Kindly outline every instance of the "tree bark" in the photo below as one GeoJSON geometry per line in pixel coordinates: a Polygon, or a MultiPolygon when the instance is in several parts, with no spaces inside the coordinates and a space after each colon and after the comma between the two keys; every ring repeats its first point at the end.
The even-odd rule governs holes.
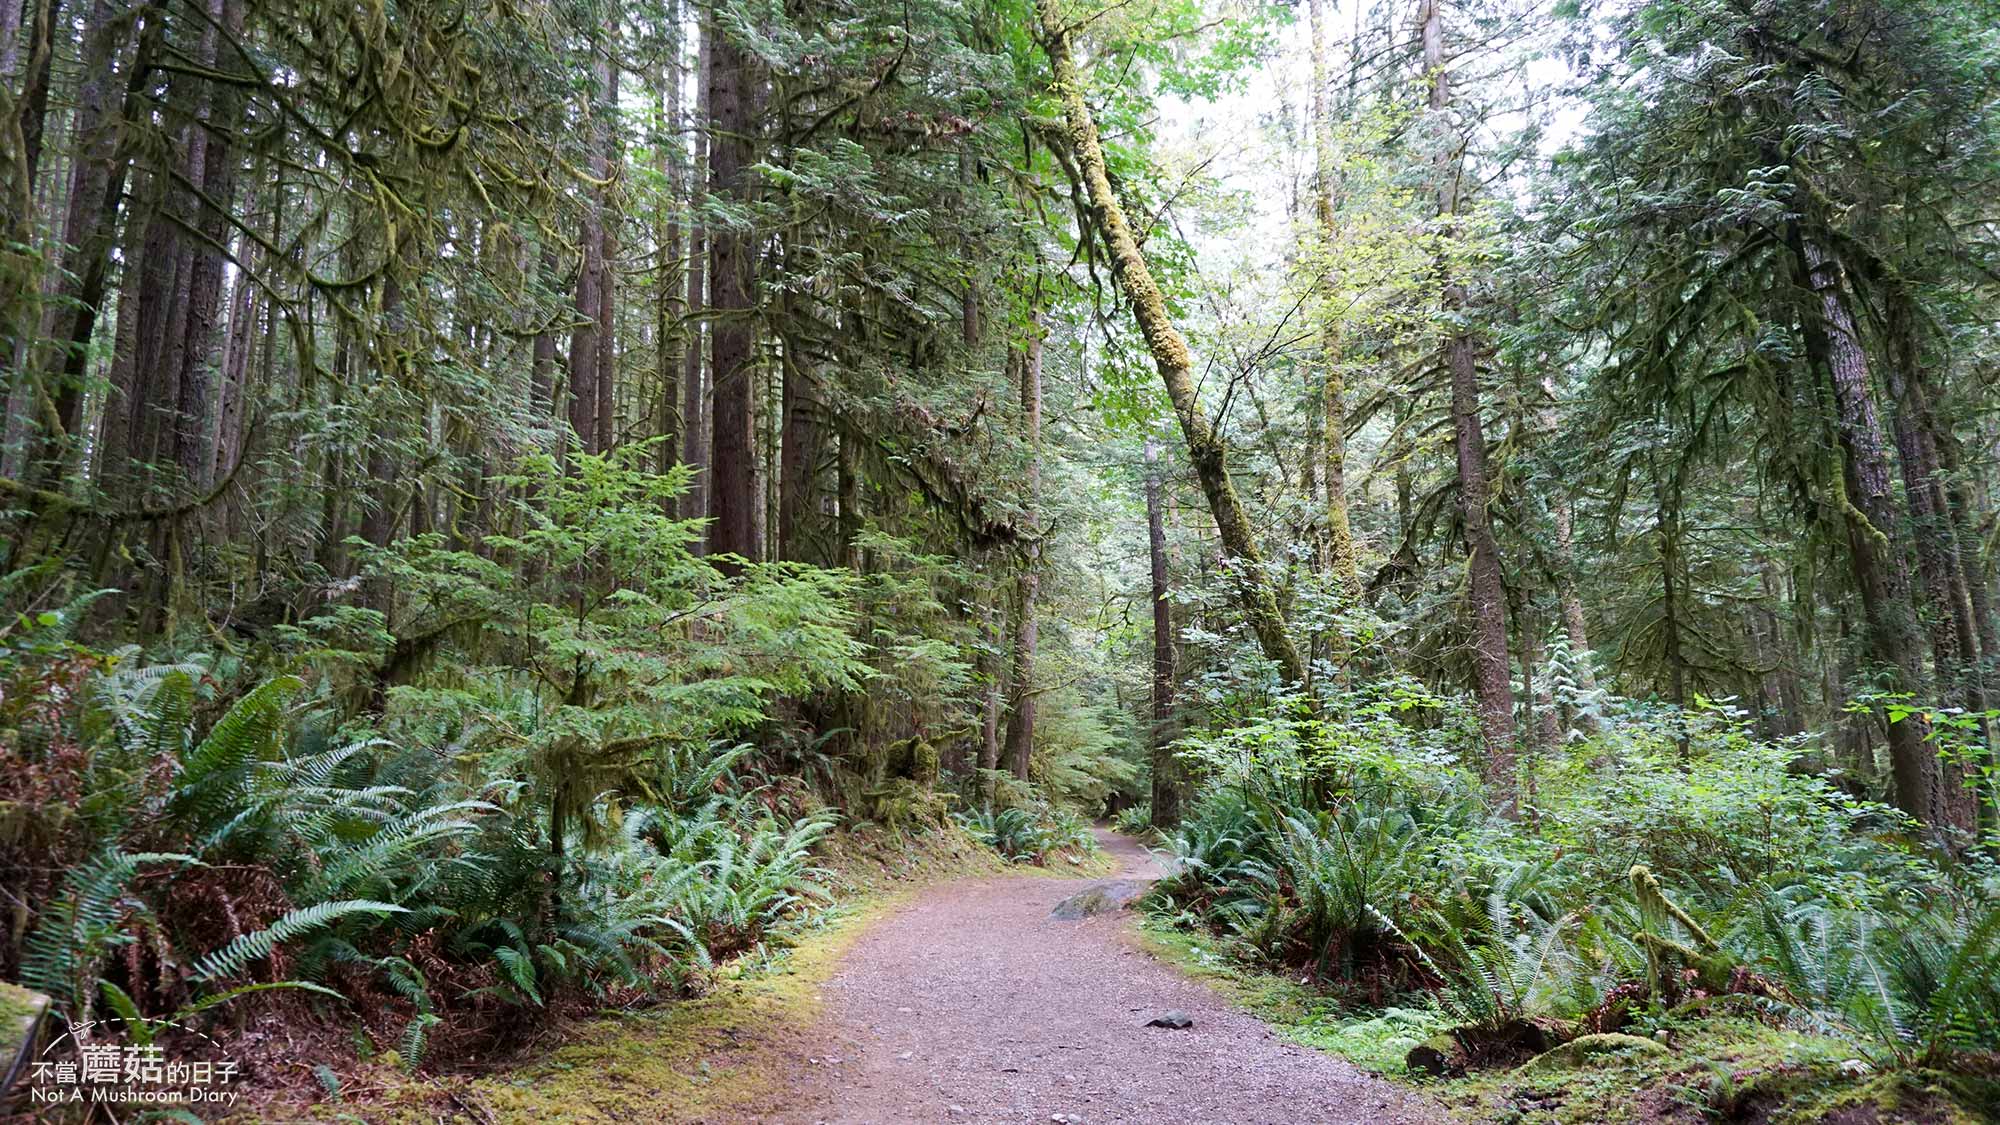
{"type": "MultiPolygon", "coordinates": [[[[706,518],[711,480],[706,344],[711,334],[707,326],[709,307],[706,287],[708,236],[691,207],[706,193],[711,112],[709,85],[716,36],[711,23],[700,22],[696,88],[697,101],[687,188],[691,208],[687,236],[686,310],[691,314],[700,309],[703,319],[687,321],[682,392],[682,461],[695,471],[681,500],[681,519],[698,520],[706,518]]],[[[696,554],[704,552],[710,534],[705,525],[690,547],[696,554]]]]}
{"type": "Polygon", "coordinates": [[[610,42],[601,73],[604,101],[599,174],[607,182],[599,191],[599,246],[596,264],[598,272],[597,290],[594,431],[591,445],[594,451],[605,452],[617,446],[618,336],[616,326],[620,210],[618,193],[623,164],[622,138],[617,122],[621,70],[616,60],[620,49],[618,27],[614,20],[607,32],[610,42]]]}
{"type": "MultiPolygon", "coordinates": [[[[762,556],[756,532],[760,499],[756,489],[757,462],[754,428],[755,328],[754,324],[755,248],[748,231],[725,226],[708,231],[711,249],[713,396],[710,498],[710,550],[755,562],[762,556]]],[[[709,90],[712,117],[709,163],[712,191],[741,205],[752,197],[747,169],[753,158],[748,92],[750,59],[726,34],[714,35],[709,90]]]]}
{"type": "Polygon", "coordinates": [[[147,58],[125,59],[139,19],[135,13],[119,11],[112,0],[95,0],[82,40],[82,80],[77,94],[75,151],[63,230],[62,264],[51,314],[43,329],[52,349],[40,366],[42,389],[53,396],[60,433],[43,433],[30,480],[55,480],[82,438],[84,387],[89,350],[104,299],[127,163],[120,151],[123,120],[137,94],[134,70],[146,68],[147,58]],[[123,105],[114,102],[120,76],[127,79],[123,105]]]}
{"type": "MultiPolygon", "coordinates": [[[[586,453],[603,452],[600,439],[609,429],[600,425],[603,319],[608,303],[603,288],[605,276],[606,187],[594,187],[585,206],[578,240],[581,256],[576,282],[568,360],[567,412],[575,448],[586,453]]],[[[594,52],[592,96],[590,102],[592,177],[608,181],[610,177],[608,113],[615,80],[610,44],[597,44],[594,52]]]]}
{"type": "Polygon", "coordinates": [[[1179,824],[1183,781],[1181,765],[1172,752],[1176,659],[1166,548],[1164,512],[1158,442],[1149,436],[1146,442],[1145,500],[1147,511],[1153,629],[1150,744],[1152,777],[1151,826],[1165,831],[1179,824]]]}
{"type": "Polygon", "coordinates": [[[1085,100],[1070,41],[1070,29],[1060,22],[1049,0],[1037,0],[1037,10],[1043,46],[1052,63],[1053,89],[1064,111],[1063,137],[1074,152],[1088,195],[1088,212],[1097,234],[1110,253],[1116,278],[1130,303],[1176,413],[1193,466],[1217,525],[1236,593],[1262,651],[1291,685],[1305,683],[1306,665],[1289,634],[1278,601],[1264,573],[1263,560],[1251,524],[1227,472],[1225,444],[1212,427],[1198,399],[1191,354],[1168,315],[1165,302],[1110,182],[1096,124],[1085,100]]]}
{"type": "Polygon", "coordinates": [[[817,385],[806,360],[788,340],[782,368],[783,384],[781,391],[782,431],[779,474],[779,554],[785,560],[823,564],[828,561],[812,545],[818,533],[818,468],[822,456],[823,432],[816,413],[819,408],[817,385]]]}
{"type": "MultiPolygon", "coordinates": [[[[1037,606],[1041,565],[1041,545],[1038,537],[1027,542],[1018,583],[1018,629],[1015,641],[1011,679],[1011,700],[1004,752],[1008,768],[1018,779],[1027,780],[1031,769],[1039,688],[1036,682],[1038,631],[1037,606]]],[[[1034,314],[1018,361],[1023,425],[1030,449],[1026,483],[1026,523],[1032,525],[1039,516],[1041,481],[1042,363],[1043,342],[1038,314],[1034,314]]]]}
{"type": "MultiPolygon", "coordinates": [[[[1468,594],[1473,620],[1471,644],[1475,693],[1486,752],[1485,775],[1503,811],[1511,815],[1516,806],[1514,703],[1511,687],[1504,578],[1489,513],[1490,493],[1486,444],[1481,417],[1475,340],[1468,331],[1448,329],[1441,348],[1449,375],[1455,452],[1459,481],[1458,498],[1468,551],[1468,594]]],[[[1420,15],[1425,66],[1430,78],[1429,108],[1436,115],[1447,113],[1452,100],[1444,55],[1442,14],[1438,0],[1425,0],[1420,15]]],[[[1436,185],[1438,214],[1449,226],[1458,207],[1456,158],[1447,150],[1437,156],[1436,185]]],[[[1469,298],[1445,260],[1441,280],[1441,299],[1450,321],[1461,323],[1469,298]]]]}
{"type": "MultiPolygon", "coordinates": [[[[1345,413],[1341,323],[1335,307],[1337,292],[1332,268],[1321,270],[1321,343],[1323,430],[1327,566],[1346,597],[1358,598],[1362,592],[1345,482],[1345,413]]],[[[1326,51],[1322,30],[1322,0],[1309,0],[1308,7],[1311,40],[1312,114],[1315,149],[1314,206],[1324,250],[1329,259],[1334,252],[1335,176],[1331,118],[1328,102],[1326,51]]]]}
{"type": "MultiPolygon", "coordinates": [[[[242,98],[234,84],[214,82],[205,93],[202,116],[192,130],[200,160],[200,176],[189,175],[191,182],[199,185],[206,202],[197,205],[199,238],[188,246],[185,341],[180,358],[173,458],[184,488],[206,489],[214,456],[209,444],[215,373],[219,370],[217,330],[221,300],[225,251],[231,230],[228,210],[234,203],[239,157],[233,145],[242,98]]],[[[201,62],[212,70],[218,67],[221,33],[239,39],[244,21],[244,4],[230,0],[208,0],[210,24],[204,28],[201,43],[201,62]]]]}
{"type": "MultiPolygon", "coordinates": [[[[1866,355],[1850,311],[1839,267],[1816,242],[1793,226],[1791,234],[1800,283],[1811,305],[1804,320],[1808,351],[1828,381],[1836,408],[1835,428],[1840,450],[1844,509],[1852,575],[1864,609],[1866,647],[1872,659],[1893,676],[1895,689],[1924,695],[1919,629],[1909,598],[1888,461],[1866,355]]],[[[1920,718],[1914,715],[1887,725],[1896,805],[1921,823],[1935,828],[1954,824],[1954,800],[1920,718]]]]}
{"type": "MultiPolygon", "coordinates": [[[[1916,337],[1915,311],[1908,294],[1893,282],[1885,296],[1887,344],[1890,354],[1883,372],[1892,403],[1891,425],[1904,487],[1935,672],[1946,704],[1980,715],[1988,708],[1979,665],[1979,644],[1968,582],[1962,566],[1956,521],[1946,491],[1942,456],[1937,438],[1940,429],[1916,337]]],[[[1951,823],[1966,827],[1976,824],[1980,811],[1976,783],[1961,762],[1940,762],[1951,823]]],[[[1993,742],[1990,724],[1981,719],[1981,733],[1990,757],[1993,742]]]]}
{"type": "Polygon", "coordinates": [[[680,397],[684,353],[686,297],[680,209],[686,204],[686,179],[682,138],[681,88],[683,73],[680,0],[667,0],[666,21],[671,30],[668,57],[656,76],[658,125],[655,143],[658,171],[667,186],[665,205],[660,208],[657,254],[656,357],[660,442],[658,468],[663,472],[680,462],[683,427],[680,397]]]}

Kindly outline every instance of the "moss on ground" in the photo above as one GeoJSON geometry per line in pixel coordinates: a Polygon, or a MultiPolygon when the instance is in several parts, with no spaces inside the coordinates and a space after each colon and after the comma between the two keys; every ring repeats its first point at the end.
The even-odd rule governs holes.
{"type": "MultiPolygon", "coordinates": [[[[755,1120],[781,1110],[795,1075],[810,1068],[818,1052],[839,1052],[818,1030],[823,988],[851,946],[874,922],[929,884],[970,876],[1032,873],[1035,869],[1009,865],[955,829],[908,837],[869,830],[837,836],[822,859],[837,907],[820,913],[782,946],[768,945],[723,967],[713,994],[637,1012],[608,1012],[552,1025],[538,1039],[555,1045],[539,1056],[530,1051],[488,1074],[406,1077],[382,1060],[346,1074],[343,1096],[295,1111],[319,1121],[406,1125],[447,1120],[581,1125],[608,1122],[712,1122],[755,1120]]],[[[1075,878],[1078,869],[1066,863],[1052,874],[1075,878]]]]}
{"type": "Polygon", "coordinates": [[[1409,1049],[1448,1025],[1443,1016],[1418,1006],[1355,1012],[1295,981],[1231,960],[1215,940],[1151,922],[1140,930],[1143,943],[1154,954],[1213,986],[1291,1040],[1336,1054],[1376,1073],[1420,1086],[1457,1120],[1528,1125],[1613,1125],[1643,1122],[1744,1121],[1784,1125],[1813,1123],[1959,1125],[2000,1121],[2000,1079],[1924,1071],[1877,1071],[1863,1063],[1861,1047],[1832,1037],[1776,1028],[1750,1016],[1725,1011],[1667,1020],[1663,1025],[1671,1050],[1591,1053],[1566,1066],[1549,1059],[1532,1068],[1482,1071],[1445,1080],[1412,1080],[1402,1062],[1409,1049]]]}
{"type": "Polygon", "coordinates": [[[30,1036],[47,1004],[46,998],[40,994],[0,980],[0,1078],[4,1078],[6,1071],[22,1053],[32,1047],[30,1036]]]}

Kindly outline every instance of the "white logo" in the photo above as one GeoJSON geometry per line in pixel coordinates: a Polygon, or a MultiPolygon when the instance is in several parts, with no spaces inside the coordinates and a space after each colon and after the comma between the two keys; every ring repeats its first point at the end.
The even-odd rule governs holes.
{"type": "Polygon", "coordinates": [[[226,1057],[221,1045],[209,1036],[166,1021],[132,1021],[114,1018],[77,1024],[46,1047],[30,1068],[28,1091],[31,1104],[44,1106],[77,1103],[138,1106],[234,1105],[239,1095],[230,1086],[239,1076],[238,1063],[226,1057]],[[193,1057],[170,1057],[153,1039],[168,1027],[206,1042],[207,1048],[197,1048],[193,1057]],[[99,1042],[91,1037],[97,1032],[122,1032],[134,1042],[99,1042]]]}

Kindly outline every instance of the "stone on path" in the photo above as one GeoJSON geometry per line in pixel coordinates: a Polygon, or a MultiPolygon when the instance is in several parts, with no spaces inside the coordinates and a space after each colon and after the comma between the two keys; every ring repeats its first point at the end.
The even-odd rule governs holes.
{"type": "Polygon", "coordinates": [[[1144,894],[1150,886],[1149,881],[1129,879],[1111,879],[1095,882],[1057,903],[1050,916],[1058,920],[1073,921],[1121,909],[1144,894]]]}

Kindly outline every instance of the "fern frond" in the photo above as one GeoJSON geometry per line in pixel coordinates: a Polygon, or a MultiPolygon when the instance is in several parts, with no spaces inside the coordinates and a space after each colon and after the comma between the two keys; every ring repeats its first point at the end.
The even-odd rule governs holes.
{"type": "Polygon", "coordinates": [[[388,903],[364,900],[344,900],[323,902],[290,911],[266,929],[240,935],[222,948],[206,955],[198,960],[191,975],[192,979],[205,982],[236,975],[251,963],[266,956],[280,944],[331,925],[347,917],[365,914],[376,916],[404,912],[403,907],[388,903]]]}

